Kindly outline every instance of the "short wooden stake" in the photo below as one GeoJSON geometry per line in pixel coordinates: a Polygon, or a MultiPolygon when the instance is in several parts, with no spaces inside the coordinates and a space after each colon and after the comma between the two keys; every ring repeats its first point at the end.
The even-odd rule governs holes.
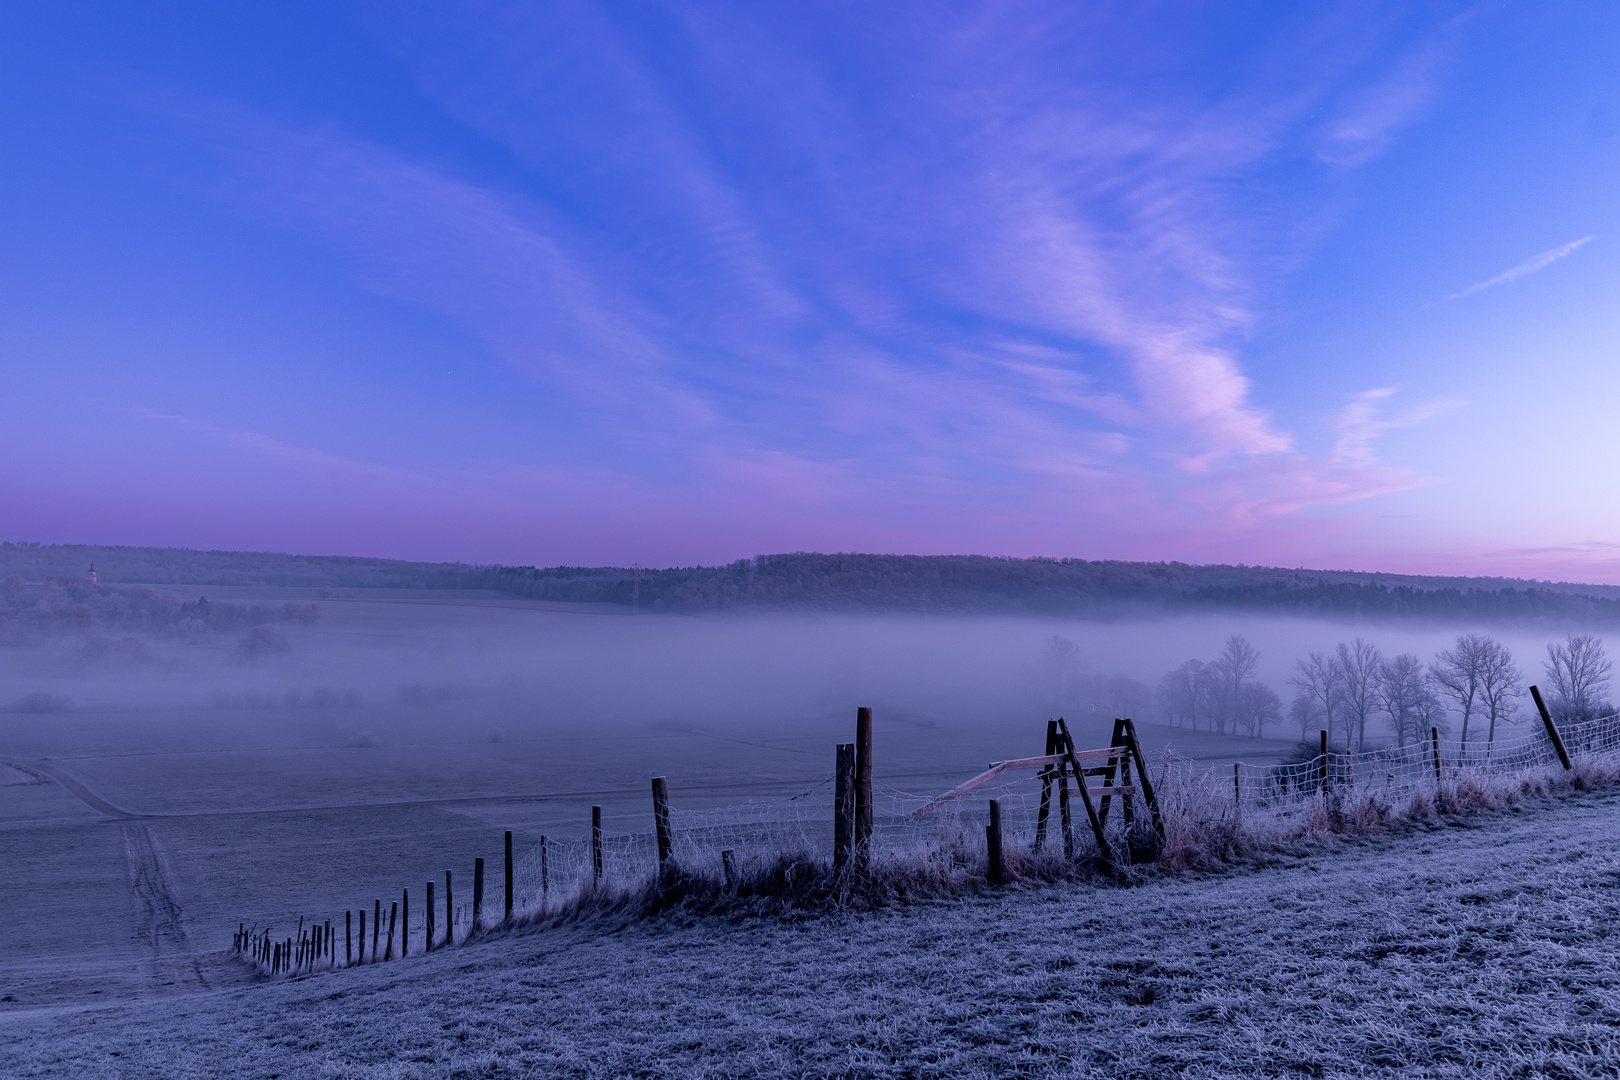
{"type": "Polygon", "coordinates": [[[1442,765],[1438,727],[1434,725],[1431,729],[1431,735],[1433,758],[1433,763],[1437,784],[1442,780],[1442,765]]]}
{"type": "Polygon", "coordinates": [[[510,925],[513,918],[515,898],[514,893],[514,863],[513,834],[511,830],[505,831],[504,872],[505,899],[504,910],[504,921],[510,925]]]}
{"type": "Polygon", "coordinates": [[[838,744],[836,750],[834,825],[834,874],[842,874],[849,866],[854,834],[855,744],[838,744]]]}
{"type": "Polygon", "coordinates": [[[366,962],[367,955],[366,944],[366,913],[363,908],[359,910],[359,955],[358,959],[361,964],[366,962]]]}
{"type": "Polygon", "coordinates": [[[1002,885],[1005,880],[1005,873],[1003,857],[1001,809],[999,800],[989,800],[989,823],[987,827],[988,881],[993,885],[1002,885]]]}
{"type": "Polygon", "coordinates": [[[734,892],[737,886],[737,872],[733,849],[725,849],[721,851],[724,883],[724,887],[727,892],[734,892]]]}
{"type": "Polygon", "coordinates": [[[543,833],[539,839],[540,865],[541,889],[543,899],[549,893],[548,867],[548,839],[543,833]]]}
{"type": "Polygon", "coordinates": [[[445,886],[444,903],[446,936],[445,945],[449,946],[454,944],[454,918],[452,884],[452,871],[447,869],[445,873],[445,886]]]}
{"type": "Polygon", "coordinates": [[[484,859],[475,857],[473,892],[473,897],[470,933],[476,933],[480,930],[484,898],[484,859]]]}
{"type": "Polygon", "coordinates": [[[1566,771],[1572,770],[1572,763],[1560,733],[1540,692],[1538,686],[1532,685],[1529,689],[1540,714],[1549,737],[1552,742],[1561,764],[1566,771]]]}
{"type": "Polygon", "coordinates": [[[657,843],[658,861],[661,870],[671,857],[672,842],[667,782],[666,777],[654,777],[651,781],[655,830],[657,843]]]}
{"type": "Polygon", "coordinates": [[[1234,800],[1236,809],[1240,814],[1242,807],[1241,774],[1241,763],[1234,762],[1233,771],[1234,795],[1234,800]]]}
{"type": "Polygon", "coordinates": [[[603,862],[602,815],[600,806],[592,806],[592,852],[594,881],[599,883],[603,876],[604,867],[603,862]]]}
{"type": "Polygon", "coordinates": [[[398,913],[398,902],[391,902],[391,906],[386,945],[383,959],[387,961],[393,959],[393,946],[396,929],[396,920],[398,913]]]}
{"type": "Polygon", "coordinates": [[[424,952],[431,952],[435,933],[435,883],[430,880],[426,884],[425,931],[424,952]]]}
{"type": "Polygon", "coordinates": [[[857,711],[857,726],[855,748],[855,778],[853,854],[857,869],[863,872],[870,864],[871,847],[874,823],[873,788],[873,729],[872,708],[860,707],[857,711]]]}

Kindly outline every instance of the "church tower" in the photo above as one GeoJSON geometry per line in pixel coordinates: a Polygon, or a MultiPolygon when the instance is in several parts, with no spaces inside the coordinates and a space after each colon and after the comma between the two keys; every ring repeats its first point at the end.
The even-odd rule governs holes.
{"type": "Polygon", "coordinates": [[[89,582],[92,584],[96,584],[98,579],[93,563],[90,566],[87,577],[89,582]]]}

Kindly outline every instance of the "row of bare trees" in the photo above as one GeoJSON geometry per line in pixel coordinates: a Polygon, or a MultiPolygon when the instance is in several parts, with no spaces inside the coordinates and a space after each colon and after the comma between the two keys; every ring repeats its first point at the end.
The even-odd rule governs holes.
{"type": "MultiPolygon", "coordinates": [[[[1450,732],[1452,714],[1460,718],[1460,741],[1478,740],[1481,725],[1487,742],[1495,741],[1500,725],[1516,722],[1526,680],[1508,648],[1492,637],[1465,633],[1427,665],[1412,652],[1386,657],[1376,645],[1362,639],[1338,644],[1333,653],[1313,652],[1296,663],[1289,681],[1297,693],[1288,714],[1305,737],[1314,730],[1327,730],[1335,742],[1365,750],[1370,724],[1375,733],[1381,723],[1403,744],[1423,740],[1432,727],[1450,732]]],[[[1275,692],[1255,678],[1260,654],[1245,637],[1233,635],[1220,656],[1209,662],[1189,660],[1162,677],[1155,699],[1162,717],[1171,724],[1216,732],[1262,736],[1267,725],[1282,721],[1281,702],[1275,692]]],[[[1550,709],[1559,721],[1579,721],[1612,712],[1607,697],[1612,666],[1598,637],[1583,634],[1547,646],[1543,685],[1550,709]]]]}

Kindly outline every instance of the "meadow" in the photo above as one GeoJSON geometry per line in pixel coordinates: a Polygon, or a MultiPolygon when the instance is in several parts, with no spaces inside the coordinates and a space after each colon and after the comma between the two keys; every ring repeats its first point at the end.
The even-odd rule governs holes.
{"type": "MultiPolygon", "coordinates": [[[[876,781],[888,791],[943,792],[995,760],[1037,752],[1047,717],[1068,714],[1082,743],[1104,743],[1112,713],[1064,695],[1045,666],[1045,643],[1056,633],[1074,639],[1087,670],[1148,681],[1189,653],[1213,652],[1235,626],[1229,616],[1099,622],[1013,617],[658,615],[472,593],[210,587],[214,603],[317,604],[319,619],[283,628],[288,647],[267,653],[244,648],[242,635],[152,636],[134,650],[90,649],[70,636],[0,655],[0,772],[0,835],[9,872],[0,887],[0,1012],[16,1074],[57,1069],[29,1041],[44,1030],[107,1029],[101,1010],[156,1008],[200,1017],[214,1007],[246,1033],[254,1010],[282,1000],[226,952],[240,922],[290,933],[301,918],[337,918],[454,870],[465,890],[475,856],[498,868],[505,829],[524,853],[542,836],[578,841],[599,804],[609,833],[645,833],[651,825],[647,778],[666,775],[677,810],[695,812],[825,789],[836,743],[849,741],[856,703],[877,710],[876,781]]],[[[1237,759],[1264,765],[1292,751],[1293,738],[1255,739],[1142,725],[1146,751],[1227,769],[1237,759]]],[[[1279,681],[1300,648],[1328,648],[1346,626],[1298,619],[1252,619],[1241,627],[1261,647],[1266,676],[1279,681]]],[[[388,974],[331,973],[344,986],[416,984],[428,996],[455,965],[508,965],[496,942],[392,967],[388,974]]],[[[697,951],[738,945],[733,933],[785,934],[792,921],[686,922],[669,915],[629,934],[647,942],[681,928],[697,951]]],[[[960,910],[923,905],[928,918],[957,920],[938,932],[1005,940],[982,922],[1001,904],[1037,904],[1030,893],[1004,901],[970,898],[960,910]]],[[[593,950],[600,934],[622,941],[629,929],[602,924],[520,934],[520,950],[593,950]]],[[[1070,885],[1050,891],[1039,904],[1138,904],[1112,889],[1070,885]]],[[[458,1075],[380,1063],[368,1073],[355,1064],[303,1064],[287,1075],[458,1075]]],[[[838,941],[901,925],[891,912],[869,924],[826,913],[810,920],[838,941]]],[[[1373,627],[1396,648],[1444,645],[1450,626],[1373,627]]],[[[779,1059],[810,1075],[841,1075],[825,1047],[779,1059]]],[[[1196,908],[1190,883],[1155,885],[1196,908]]],[[[780,983],[788,1002],[810,993],[794,978],[780,983]]],[[[202,1057],[195,1075],[219,1075],[223,1059],[202,1057]]],[[[726,1068],[698,1057],[680,1066],[727,1075],[726,1068]]],[[[767,963],[744,949],[724,964],[767,963]]],[[[969,1054],[943,1073],[981,1068],[969,1054]]],[[[193,1038],[174,1027],[173,1053],[193,1038]]],[[[749,1068],[768,1073],[772,1051],[749,1068]]]]}

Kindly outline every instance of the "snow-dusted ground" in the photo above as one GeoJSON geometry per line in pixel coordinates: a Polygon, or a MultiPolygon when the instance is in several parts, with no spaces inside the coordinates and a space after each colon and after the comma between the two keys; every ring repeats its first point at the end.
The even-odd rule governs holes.
{"type": "Polygon", "coordinates": [[[1169,877],[1135,889],[1071,886],[866,914],[790,918],[672,915],[529,931],[425,958],[290,981],[104,1007],[15,1012],[0,1018],[0,1073],[8,1077],[332,1077],[1253,1076],[1616,1076],[1620,1061],[1620,791],[1611,790],[1403,830],[1392,837],[1222,875],[1169,877]]]}

